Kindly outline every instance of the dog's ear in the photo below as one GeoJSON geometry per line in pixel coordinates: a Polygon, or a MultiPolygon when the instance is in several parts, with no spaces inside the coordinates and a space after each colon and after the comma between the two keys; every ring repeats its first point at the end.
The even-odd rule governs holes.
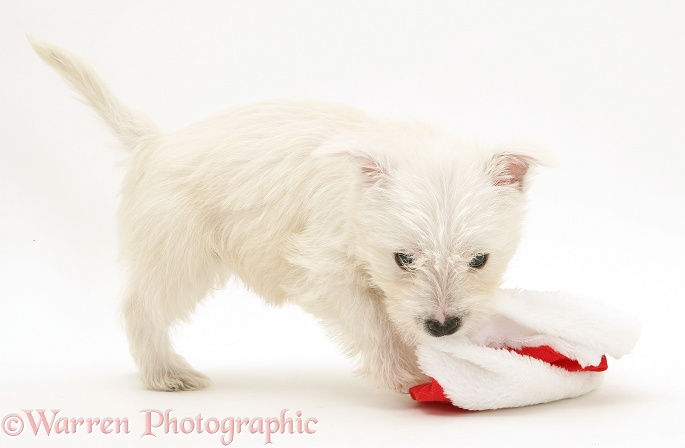
{"type": "Polygon", "coordinates": [[[494,154],[491,158],[488,168],[488,172],[495,186],[502,186],[513,187],[521,191],[527,190],[527,181],[532,167],[537,166],[552,166],[554,163],[550,156],[540,151],[505,151],[494,154]]]}
{"type": "Polygon", "coordinates": [[[493,181],[496,186],[512,186],[522,190],[524,180],[533,161],[531,158],[524,155],[506,152],[502,152],[493,156],[490,162],[489,173],[493,181]]]}
{"type": "Polygon", "coordinates": [[[357,168],[365,185],[374,185],[382,182],[389,175],[391,168],[389,161],[381,154],[377,154],[371,150],[371,146],[369,142],[356,136],[339,136],[328,141],[314,151],[312,155],[315,157],[338,157],[346,159],[350,162],[357,168]]]}

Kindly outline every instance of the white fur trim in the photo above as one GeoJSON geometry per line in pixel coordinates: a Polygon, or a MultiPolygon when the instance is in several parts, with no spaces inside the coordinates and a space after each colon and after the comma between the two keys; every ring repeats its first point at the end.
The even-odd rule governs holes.
{"type": "Polygon", "coordinates": [[[483,410],[525,406],[580,396],[596,388],[602,382],[603,374],[599,372],[570,372],[535,359],[520,355],[504,349],[494,349],[464,343],[455,348],[458,354],[450,356],[434,348],[423,346],[418,349],[419,364],[423,370],[436,378],[443,388],[447,397],[457,406],[471,410],[483,410]]]}
{"type": "Polygon", "coordinates": [[[580,396],[591,391],[601,384],[603,372],[571,372],[532,358],[509,351],[505,347],[517,348],[547,345],[584,366],[598,364],[605,353],[618,358],[633,349],[639,335],[639,325],[635,319],[606,307],[561,294],[526,291],[500,290],[497,294],[495,311],[489,322],[468,338],[464,334],[449,338],[438,338],[417,348],[419,363],[424,372],[437,380],[454,404],[465,409],[478,410],[523,406],[580,396]]]}

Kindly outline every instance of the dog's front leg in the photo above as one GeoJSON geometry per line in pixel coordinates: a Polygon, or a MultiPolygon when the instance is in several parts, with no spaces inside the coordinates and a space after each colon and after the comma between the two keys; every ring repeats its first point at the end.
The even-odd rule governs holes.
{"type": "Polygon", "coordinates": [[[350,358],[359,360],[357,372],[378,386],[402,392],[406,392],[410,386],[430,381],[428,377],[422,372],[418,366],[414,348],[403,341],[386,314],[382,300],[370,290],[354,286],[330,289],[327,296],[312,302],[302,304],[305,309],[323,320],[328,330],[350,358]]]}

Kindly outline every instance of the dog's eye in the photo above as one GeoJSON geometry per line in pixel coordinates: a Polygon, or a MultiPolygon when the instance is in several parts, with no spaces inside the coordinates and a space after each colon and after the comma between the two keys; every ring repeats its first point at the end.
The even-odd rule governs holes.
{"type": "Polygon", "coordinates": [[[397,264],[397,265],[403,269],[407,270],[411,269],[411,265],[413,264],[414,260],[413,256],[409,254],[403,253],[395,253],[395,260],[397,264]]]}
{"type": "Polygon", "coordinates": [[[479,269],[483,267],[487,262],[489,254],[478,253],[473,256],[469,263],[469,267],[475,269],[479,269]]]}

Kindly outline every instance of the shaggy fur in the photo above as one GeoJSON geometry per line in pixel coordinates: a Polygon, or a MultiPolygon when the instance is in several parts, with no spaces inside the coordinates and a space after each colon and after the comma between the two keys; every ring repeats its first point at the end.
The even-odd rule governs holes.
{"type": "Polygon", "coordinates": [[[163,134],[148,117],[122,104],[85,62],[50,44],[31,41],[37,54],[60,73],[112,130],[129,152],[129,168],[124,181],[119,218],[121,253],[129,271],[124,313],[130,349],[146,386],[156,390],[190,390],[207,386],[208,380],[174,351],[169,336],[170,325],[189,317],[199,301],[234,275],[270,304],[295,303],[319,319],[348,355],[357,359],[362,373],[379,385],[400,391],[426,379],[417,364],[414,347],[421,338],[430,338],[425,328],[428,318],[443,323],[450,317],[458,317],[462,334],[477,326],[488,314],[492,295],[519,241],[529,167],[540,161],[532,151],[492,151],[459,142],[443,130],[419,122],[400,122],[377,118],[341,105],[299,100],[268,101],[232,109],[176,132],[163,134]],[[489,253],[488,264],[479,270],[468,267],[475,253],[489,253]],[[396,252],[412,254],[412,269],[403,269],[394,261],[396,252]]]}

